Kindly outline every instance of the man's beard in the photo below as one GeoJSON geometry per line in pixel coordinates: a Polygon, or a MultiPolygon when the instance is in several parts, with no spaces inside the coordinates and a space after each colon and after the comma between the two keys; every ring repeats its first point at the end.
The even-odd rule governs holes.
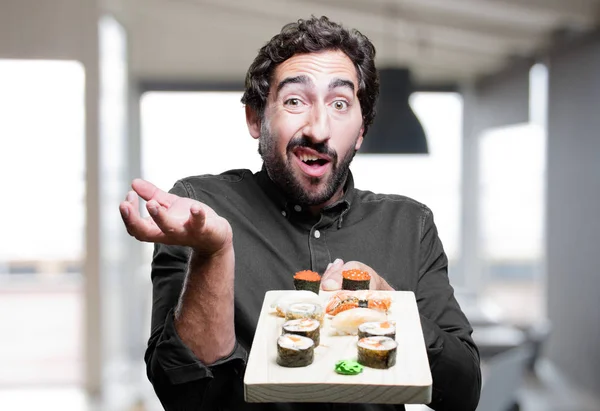
{"type": "Polygon", "coordinates": [[[346,180],[349,171],[349,167],[356,153],[354,149],[349,150],[338,164],[338,154],[325,143],[314,144],[307,138],[303,136],[294,138],[289,141],[286,148],[286,155],[283,159],[277,150],[276,137],[271,134],[267,122],[263,121],[261,125],[261,134],[259,140],[259,153],[263,160],[269,176],[284,192],[290,201],[301,205],[310,206],[323,204],[329,200],[346,180]],[[322,181],[326,178],[325,187],[317,191],[306,190],[295,174],[292,164],[293,150],[297,147],[308,147],[322,154],[329,156],[331,160],[331,173],[328,177],[316,177],[310,178],[310,185],[316,189],[322,181]]]}

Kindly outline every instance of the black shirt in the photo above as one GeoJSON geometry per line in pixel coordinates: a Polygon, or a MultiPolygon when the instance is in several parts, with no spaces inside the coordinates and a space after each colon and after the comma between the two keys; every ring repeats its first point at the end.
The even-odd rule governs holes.
{"type": "Polygon", "coordinates": [[[181,291],[190,252],[190,248],[156,244],[152,268],[153,296],[151,335],[145,357],[148,376],[166,410],[261,410],[294,411],[344,410],[363,411],[404,410],[404,405],[332,404],[249,404],[243,400],[243,381],[245,362],[251,346],[265,293],[270,290],[293,289],[293,272],[309,269],[321,273],[337,258],[347,261],[355,260],[369,265],[396,290],[413,291],[416,296],[433,379],[432,408],[436,410],[470,411],[477,407],[481,385],[479,353],[471,337],[472,330],[454,297],[447,275],[447,259],[438,236],[431,211],[424,205],[404,196],[376,194],[354,188],[352,176],[348,176],[342,200],[322,210],[320,217],[312,216],[298,205],[288,202],[264,170],[254,174],[248,170],[233,170],[217,176],[196,176],[178,181],[170,192],[180,196],[194,198],[210,206],[232,225],[235,256],[235,314],[236,348],[230,356],[208,366],[199,361],[178,337],[173,322],[173,313],[181,291]]]}

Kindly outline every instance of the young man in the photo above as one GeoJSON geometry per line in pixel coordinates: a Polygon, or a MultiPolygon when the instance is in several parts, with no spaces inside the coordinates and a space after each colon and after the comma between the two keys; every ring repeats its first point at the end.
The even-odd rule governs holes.
{"type": "Polygon", "coordinates": [[[404,405],[248,404],[243,401],[244,367],[266,290],[293,289],[292,274],[305,268],[323,273],[322,288],[333,290],[341,288],[341,271],[356,266],[370,272],[374,289],[415,291],[433,377],[433,401],[429,406],[437,410],[467,411],[476,409],[481,385],[478,351],[471,338],[471,328],[455,300],[447,275],[447,261],[429,208],[406,197],[355,190],[349,166],[372,121],[379,86],[374,63],[375,49],[368,39],[356,31],[347,30],[323,17],[289,24],[262,49],[248,71],[244,98],[248,127],[253,138],[257,139],[264,166],[256,175],[247,170],[233,170],[217,176],[191,177],[178,181],[168,194],[143,180],[135,180],[120,210],[128,232],[138,240],[156,243],[152,271],[153,291],[152,330],[145,358],[148,375],[164,407],[169,410],[403,410],[404,405]],[[142,220],[138,211],[138,195],[146,200],[150,217],[142,220]]]}

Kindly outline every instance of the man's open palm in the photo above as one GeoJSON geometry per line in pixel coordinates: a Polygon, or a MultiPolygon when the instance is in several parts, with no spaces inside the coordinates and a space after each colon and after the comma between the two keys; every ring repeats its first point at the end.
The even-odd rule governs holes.
{"type": "Polygon", "coordinates": [[[186,246],[192,247],[196,252],[209,255],[218,252],[232,244],[232,232],[230,224],[223,218],[219,216],[208,206],[198,201],[168,193],[161,190],[149,182],[141,179],[137,179],[132,182],[133,191],[128,192],[126,201],[122,202],[119,208],[128,233],[140,241],[186,246]],[[147,201],[146,207],[151,217],[141,218],[139,211],[139,202],[138,195],[147,201]]]}

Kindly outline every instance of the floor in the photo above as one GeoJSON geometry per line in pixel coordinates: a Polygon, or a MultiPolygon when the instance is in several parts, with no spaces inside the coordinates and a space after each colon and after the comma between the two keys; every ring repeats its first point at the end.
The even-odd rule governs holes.
{"type": "MultiPolygon", "coordinates": [[[[576,389],[568,383],[552,365],[545,361],[541,361],[536,368],[536,371],[528,374],[525,380],[525,384],[518,394],[520,411],[600,411],[600,400],[576,389]]],[[[431,409],[422,405],[406,406],[407,411],[427,411],[431,409]]]]}
{"type": "MultiPolygon", "coordinates": [[[[10,411],[31,411],[35,410],[58,411],[157,411],[161,409],[160,405],[155,398],[150,398],[146,401],[134,401],[133,405],[126,409],[119,410],[90,403],[86,398],[82,390],[75,387],[54,387],[56,388],[0,389],[0,409],[10,411]]],[[[541,377],[529,375],[520,394],[521,411],[600,411],[600,404],[597,400],[570,387],[563,381],[549,365],[542,365],[541,377]]],[[[421,411],[430,409],[422,406],[407,406],[407,411],[421,411]]]]}
{"type": "Polygon", "coordinates": [[[521,411],[600,411],[600,399],[592,397],[590,394],[579,391],[566,381],[556,369],[552,365],[542,360],[537,366],[535,375],[531,374],[527,376],[525,387],[520,391],[521,405],[521,411]]]}
{"type": "Polygon", "coordinates": [[[80,282],[54,282],[49,280],[42,285],[29,284],[25,282],[14,282],[10,284],[4,284],[0,290],[0,328],[3,332],[0,344],[0,387],[15,387],[31,385],[43,386],[48,385],[76,385],[82,383],[83,357],[83,302],[80,282]]]}

